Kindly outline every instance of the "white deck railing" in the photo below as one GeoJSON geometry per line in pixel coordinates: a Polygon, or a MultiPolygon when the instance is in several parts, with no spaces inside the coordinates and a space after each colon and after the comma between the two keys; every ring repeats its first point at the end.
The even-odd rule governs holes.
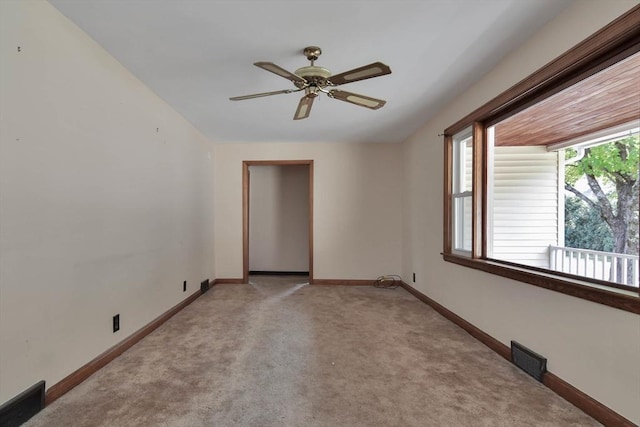
{"type": "Polygon", "coordinates": [[[631,255],[565,247],[549,246],[549,264],[551,270],[564,272],[590,278],[613,282],[630,286],[639,287],[639,257],[635,255],[631,255]]]}

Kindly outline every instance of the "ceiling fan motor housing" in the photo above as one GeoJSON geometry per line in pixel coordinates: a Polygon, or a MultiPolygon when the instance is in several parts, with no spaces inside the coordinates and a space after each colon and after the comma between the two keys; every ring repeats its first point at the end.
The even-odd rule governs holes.
{"type": "Polygon", "coordinates": [[[316,66],[306,66],[300,68],[296,70],[294,74],[304,79],[312,85],[318,86],[323,88],[329,84],[327,82],[332,73],[327,69],[322,67],[316,66]]]}

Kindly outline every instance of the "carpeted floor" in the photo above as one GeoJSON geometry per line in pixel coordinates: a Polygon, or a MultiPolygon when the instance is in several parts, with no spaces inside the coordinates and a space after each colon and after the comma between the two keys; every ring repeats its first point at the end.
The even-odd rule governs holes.
{"type": "Polygon", "coordinates": [[[29,422],[28,426],[433,426],[589,426],[600,424],[525,374],[402,289],[388,290],[369,287],[309,286],[300,278],[253,277],[249,285],[218,285],[99,372],[48,407],[29,422]]]}

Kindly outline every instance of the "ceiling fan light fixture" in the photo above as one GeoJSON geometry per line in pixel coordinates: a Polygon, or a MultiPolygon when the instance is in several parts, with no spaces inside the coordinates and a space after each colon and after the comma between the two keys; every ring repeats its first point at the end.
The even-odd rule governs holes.
{"type": "Polygon", "coordinates": [[[306,88],[305,89],[305,95],[308,97],[317,97],[318,95],[319,88],[316,86],[310,86],[306,88]]]}

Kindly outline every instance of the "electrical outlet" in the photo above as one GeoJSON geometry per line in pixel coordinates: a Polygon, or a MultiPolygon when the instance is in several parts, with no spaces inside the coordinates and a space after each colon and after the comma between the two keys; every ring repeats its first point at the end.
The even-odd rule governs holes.
{"type": "Polygon", "coordinates": [[[187,283],[186,279],[183,283],[183,292],[186,292],[187,287],[187,283]]]}
{"type": "Polygon", "coordinates": [[[416,275],[417,274],[413,273],[413,277],[412,278],[414,284],[416,281],[416,275]]]}
{"type": "Polygon", "coordinates": [[[113,316],[113,331],[114,333],[118,331],[120,328],[120,321],[119,314],[117,314],[113,316]]]}

